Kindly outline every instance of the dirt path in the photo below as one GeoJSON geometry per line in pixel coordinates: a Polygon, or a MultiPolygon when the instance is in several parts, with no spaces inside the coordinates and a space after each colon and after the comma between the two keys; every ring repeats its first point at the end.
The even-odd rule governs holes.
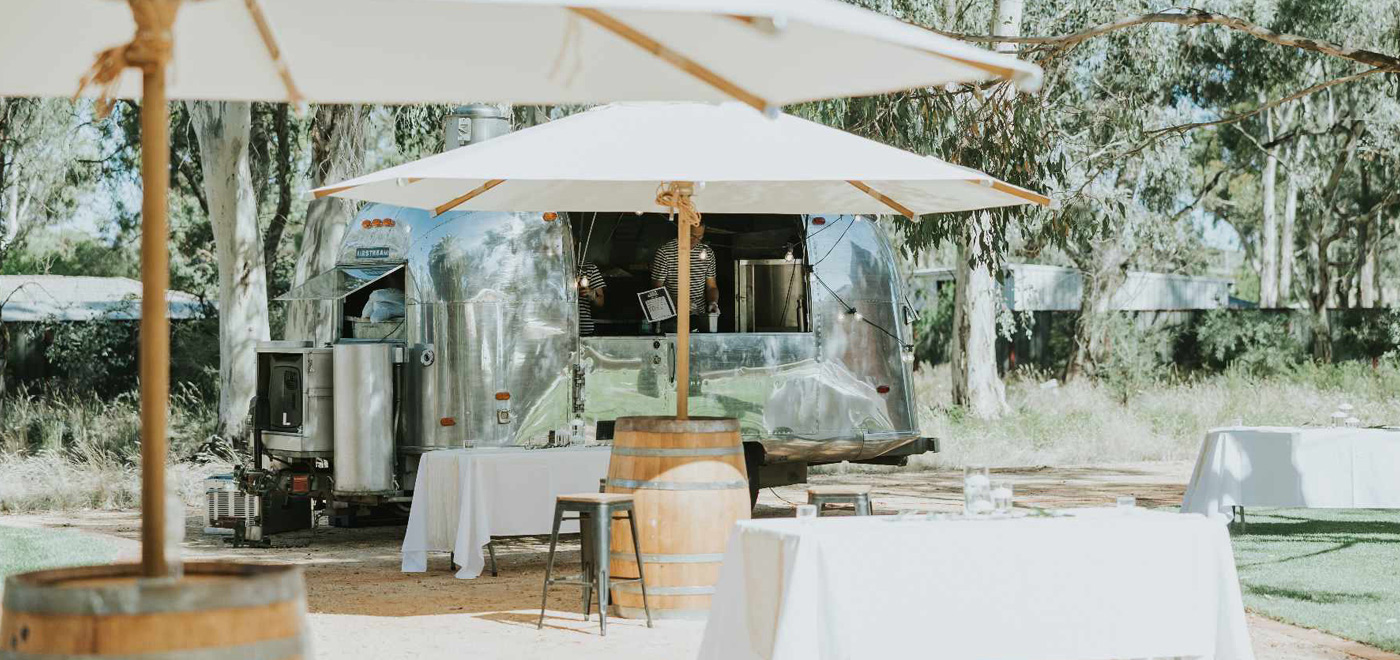
{"type": "MultiPolygon", "coordinates": [[[[525,537],[497,541],[500,578],[453,579],[446,554],[431,555],[427,573],[406,574],[399,571],[402,526],[359,529],[318,528],[312,532],[279,536],[273,549],[232,549],[220,539],[203,535],[197,511],[191,510],[186,545],[190,558],[301,564],[306,574],[310,620],[318,657],[429,658],[470,655],[475,658],[606,658],[610,660],[694,658],[703,632],[703,623],[666,621],[650,631],[637,622],[612,618],[607,638],[597,636],[596,622],[584,623],[578,611],[580,596],[577,588],[561,587],[552,592],[544,631],[535,630],[548,537],[525,537]]],[[[1120,495],[1132,495],[1145,507],[1179,504],[1191,467],[1189,463],[1148,463],[1064,468],[1033,468],[997,472],[1014,480],[1018,504],[1045,507],[1104,506],[1120,495]]],[[[960,511],[960,472],[858,472],[853,469],[844,473],[813,475],[813,483],[870,483],[877,513],[913,510],[960,511]]],[[[1250,615],[1251,630],[1258,660],[1339,660],[1356,656],[1372,660],[1400,660],[1397,656],[1250,615]]],[[[138,558],[139,516],[134,511],[7,516],[0,524],[73,528],[116,539],[124,557],[138,558]]],[[[764,490],[756,514],[761,517],[792,516],[792,503],[806,500],[803,486],[764,490]]],[[[570,538],[561,562],[577,562],[577,540],[570,538]]]]}

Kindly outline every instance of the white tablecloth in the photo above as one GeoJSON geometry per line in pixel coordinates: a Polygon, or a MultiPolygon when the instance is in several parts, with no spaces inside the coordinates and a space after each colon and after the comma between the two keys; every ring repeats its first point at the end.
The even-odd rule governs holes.
{"type": "Polygon", "coordinates": [[[1400,508],[1400,431],[1337,427],[1307,428],[1237,427],[1211,430],[1206,436],[1182,504],[1182,511],[1217,516],[1233,507],[1366,508],[1400,508]]]}
{"type": "Polygon", "coordinates": [[[1253,657],[1229,538],[1224,524],[1203,517],[1151,512],[1079,509],[1071,517],[994,520],[896,521],[887,516],[765,520],[738,523],[729,543],[699,656],[704,660],[780,660],[928,658],[943,660],[1086,660],[1186,656],[1249,660],[1253,657]]]}
{"type": "MultiPolygon", "coordinates": [[[[597,492],[600,479],[606,477],[610,456],[609,447],[524,450],[519,448],[446,450],[424,453],[419,466],[408,525],[402,547],[402,571],[425,572],[428,551],[454,551],[462,567],[455,576],[466,580],[479,576],[485,565],[483,549],[491,537],[551,533],[555,501],[559,494],[597,492]]],[[[577,522],[566,523],[560,531],[577,532],[577,522]]]]}

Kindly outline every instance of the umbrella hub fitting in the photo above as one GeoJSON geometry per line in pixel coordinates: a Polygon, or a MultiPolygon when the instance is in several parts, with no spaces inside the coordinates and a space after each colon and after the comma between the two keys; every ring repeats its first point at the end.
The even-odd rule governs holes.
{"type": "Polygon", "coordinates": [[[657,204],[671,209],[671,215],[679,215],[679,222],[684,226],[698,226],[701,222],[701,218],[693,203],[693,196],[695,192],[695,186],[693,182],[681,181],[663,183],[659,188],[656,199],[657,204]]]}

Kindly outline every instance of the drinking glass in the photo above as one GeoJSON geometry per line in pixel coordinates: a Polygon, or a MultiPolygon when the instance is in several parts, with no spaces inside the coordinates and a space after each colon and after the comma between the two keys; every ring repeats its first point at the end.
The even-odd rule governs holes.
{"type": "Polygon", "coordinates": [[[996,481],[992,486],[991,495],[992,501],[996,512],[1001,514],[1010,513],[1013,503],[1013,487],[1011,481],[996,481]]]}
{"type": "Polygon", "coordinates": [[[964,513],[970,515],[988,513],[995,508],[992,502],[991,487],[988,467],[965,467],[964,480],[964,513]]]}
{"type": "Polygon", "coordinates": [[[1136,500],[1134,496],[1118,496],[1116,499],[1116,505],[1118,509],[1134,509],[1136,506],[1136,500]]]}
{"type": "Polygon", "coordinates": [[[818,511],[817,506],[810,504],[799,504],[796,508],[796,517],[804,522],[807,522],[817,517],[818,511]]]}

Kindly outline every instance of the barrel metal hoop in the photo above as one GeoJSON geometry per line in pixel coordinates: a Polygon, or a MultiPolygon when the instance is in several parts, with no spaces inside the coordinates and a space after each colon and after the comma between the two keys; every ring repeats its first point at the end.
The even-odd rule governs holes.
{"type": "MultiPolygon", "coordinates": [[[[686,609],[688,610],[664,609],[654,608],[650,612],[651,619],[666,620],[703,620],[708,618],[710,612],[706,609],[700,610],[686,609]]],[[[641,608],[623,607],[614,603],[614,606],[624,618],[633,619],[642,619],[646,616],[647,612],[641,608]]],[[[651,588],[647,592],[651,594],[651,588]]]]}
{"type": "Polygon", "coordinates": [[[139,574],[139,565],[114,565],[61,569],[14,575],[6,579],[2,608],[9,611],[42,614],[99,615],[169,613],[257,607],[289,601],[305,602],[304,584],[300,569],[286,567],[192,562],[185,565],[186,576],[221,576],[230,579],[202,581],[137,578],[117,584],[77,588],[54,588],[65,580],[90,578],[131,577],[139,574]]]}
{"type": "Polygon", "coordinates": [[[644,481],[621,479],[607,479],[606,485],[623,488],[676,491],[717,490],[748,488],[748,482],[743,480],[698,482],[644,481]]]}
{"type": "Polygon", "coordinates": [[[737,433],[741,430],[739,422],[736,418],[702,417],[693,416],[684,419],[668,416],[629,416],[617,418],[615,422],[615,433],[707,433],[737,433]]]}
{"type": "MultiPolygon", "coordinates": [[[[656,563],[660,564],[671,563],[722,563],[725,553],[679,554],[652,554],[644,553],[641,555],[643,563],[656,563]]],[[[636,562],[635,554],[624,552],[611,552],[611,558],[616,561],[623,561],[636,562]]]]}
{"type": "Polygon", "coordinates": [[[738,446],[703,448],[657,448],[623,447],[614,446],[610,452],[614,455],[619,455],[645,457],[679,457],[740,455],[744,453],[742,447],[738,446]]]}
{"type": "MultiPolygon", "coordinates": [[[[281,660],[307,657],[308,647],[307,640],[302,634],[297,636],[226,647],[214,647],[128,654],[101,654],[101,660],[281,660]]],[[[75,656],[71,654],[37,653],[27,653],[16,651],[0,650],[0,660],[72,660],[75,656]]]]}
{"type": "MultiPolygon", "coordinates": [[[[715,593],[715,586],[648,586],[645,593],[649,596],[692,596],[711,595],[715,593]]],[[[624,583],[611,586],[616,591],[640,594],[642,590],[640,583],[624,583]]]]}

